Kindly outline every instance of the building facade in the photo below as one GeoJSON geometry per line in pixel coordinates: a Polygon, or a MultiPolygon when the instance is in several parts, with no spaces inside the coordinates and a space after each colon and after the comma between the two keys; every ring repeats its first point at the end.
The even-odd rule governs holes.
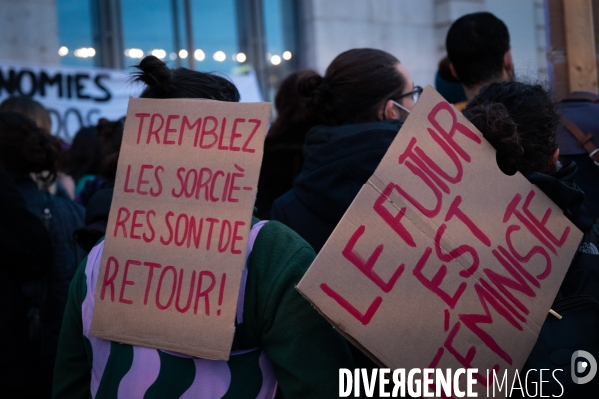
{"type": "Polygon", "coordinates": [[[513,57],[517,74],[527,80],[544,82],[547,77],[544,0],[311,0],[300,2],[302,6],[301,22],[303,37],[300,55],[303,67],[310,67],[322,72],[335,56],[345,50],[358,47],[373,47],[382,49],[396,55],[412,74],[415,82],[420,85],[433,84],[438,63],[445,55],[445,37],[453,21],[465,14],[481,11],[492,12],[505,22],[510,32],[513,57]]]}
{"type": "Polygon", "coordinates": [[[518,76],[529,81],[546,81],[547,74],[544,1],[540,0],[77,0],[0,0],[0,31],[4,40],[0,42],[0,60],[82,67],[97,67],[124,69],[139,62],[144,55],[153,54],[164,60],[172,67],[181,66],[207,71],[217,71],[232,75],[255,73],[264,99],[272,100],[279,82],[288,73],[299,68],[310,68],[322,73],[333,58],[341,52],[354,47],[370,47],[382,49],[396,55],[412,73],[415,82],[420,85],[433,84],[438,63],[445,54],[445,37],[450,24],[462,15],[477,11],[490,11],[506,22],[511,34],[513,58],[518,76]]]}

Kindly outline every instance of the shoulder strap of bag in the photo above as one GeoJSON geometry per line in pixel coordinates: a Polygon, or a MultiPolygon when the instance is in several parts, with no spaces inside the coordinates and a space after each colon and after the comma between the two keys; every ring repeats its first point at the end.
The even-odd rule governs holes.
{"type": "Polygon", "coordinates": [[[563,102],[567,102],[582,101],[594,103],[599,103],[599,95],[593,93],[587,92],[574,92],[569,94],[566,98],[560,101],[563,102]]]}
{"type": "Polygon", "coordinates": [[[255,224],[251,229],[249,234],[247,248],[246,253],[245,266],[243,270],[241,280],[237,306],[236,317],[237,323],[239,324],[243,323],[243,314],[245,291],[247,279],[248,270],[247,268],[248,264],[248,260],[254,245],[256,239],[261,228],[268,222],[266,219],[255,224]]]}
{"type": "Polygon", "coordinates": [[[599,149],[596,148],[592,141],[592,134],[586,134],[580,129],[576,123],[562,115],[561,120],[562,125],[575,137],[581,147],[585,149],[589,155],[590,158],[594,161],[595,165],[599,166],[599,149]]]}

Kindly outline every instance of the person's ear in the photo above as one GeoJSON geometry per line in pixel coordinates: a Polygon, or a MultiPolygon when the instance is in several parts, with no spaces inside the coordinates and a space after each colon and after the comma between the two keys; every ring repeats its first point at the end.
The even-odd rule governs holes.
{"type": "Polygon", "coordinates": [[[513,61],[512,58],[511,49],[504,54],[503,66],[506,71],[507,71],[509,76],[512,76],[514,69],[513,61]]]}
{"type": "Polygon", "coordinates": [[[400,119],[401,115],[399,109],[392,103],[394,102],[390,100],[386,102],[384,111],[384,115],[385,119],[400,119]]]}
{"type": "Polygon", "coordinates": [[[555,164],[557,164],[559,156],[560,151],[558,147],[554,152],[552,156],[552,159],[555,164]]]}
{"type": "Polygon", "coordinates": [[[454,68],[452,63],[450,61],[449,65],[450,71],[452,75],[455,79],[459,81],[460,80],[454,68]]]}
{"type": "Polygon", "coordinates": [[[559,158],[559,152],[560,154],[559,148],[557,148],[552,155],[552,162],[550,166],[550,171],[553,172],[557,171],[558,160],[559,158]]]}

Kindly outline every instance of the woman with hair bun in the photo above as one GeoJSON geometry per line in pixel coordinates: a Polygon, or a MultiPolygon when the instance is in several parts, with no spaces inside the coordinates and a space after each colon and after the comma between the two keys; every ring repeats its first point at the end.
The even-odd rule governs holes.
{"type": "MultiPolygon", "coordinates": [[[[361,188],[371,176],[391,144],[422,90],[414,85],[406,68],[395,56],[380,50],[365,48],[350,50],[340,54],[331,62],[323,77],[310,70],[298,77],[299,106],[313,125],[306,135],[303,152],[304,162],[301,172],[293,182],[293,188],[274,201],[271,211],[272,219],[280,221],[293,229],[318,252],[323,246],[349,206],[361,188]]],[[[378,366],[358,349],[350,345],[356,367],[372,369],[378,366]]]]}
{"type": "MultiPolygon", "coordinates": [[[[315,257],[313,249],[293,231],[278,222],[260,222],[253,217],[251,233],[248,246],[247,281],[242,283],[239,305],[243,307],[242,318],[238,314],[230,359],[226,362],[193,358],[189,356],[102,340],[87,335],[93,309],[93,288],[87,289],[86,281],[98,272],[103,242],[94,247],[89,258],[81,264],[73,281],[61,336],[54,381],[54,398],[82,398],[91,396],[97,398],[129,397],[160,398],[188,397],[217,398],[271,398],[275,397],[296,398],[329,398],[338,396],[337,381],[339,368],[354,368],[347,343],[298,292],[295,287],[315,257]]],[[[207,98],[222,101],[237,102],[240,94],[230,81],[217,75],[180,68],[172,70],[156,57],[150,56],[142,59],[134,78],[146,84],[142,98],[207,98]]]]}
{"type": "MultiPolygon", "coordinates": [[[[577,166],[573,161],[562,165],[558,159],[559,151],[556,139],[557,129],[560,118],[548,93],[539,85],[532,85],[516,82],[492,83],[483,89],[467,106],[463,113],[483,135],[488,142],[497,150],[496,157],[499,168],[506,174],[512,175],[519,171],[532,183],[537,186],[563,210],[565,216],[585,234],[580,248],[599,248],[599,225],[595,224],[582,204],[584,200],[584,193],[575,183],[577,166]]],[[[560,289],[561,295],[565,297],[576,295],[589,295],[599,300],[599,260],[579,251],[575,256],[560,289]]]]}
{"type": "Polygon", "coordinates": [[[547,92],[539,85],[532,85],[516,82],[508,82],[500,84],[493,84],[487,87],[474,99],[470,102],[464,111],[464,115],[482,132],[484,137],[497,149],[497,161],[500,168],[505,174],[512,175],[518,171],[525,175],[529,175],[535,172],[550,174],[557,170],[559,152],[556,139],[556,130],[559,123],[559,117],[547,92]]]}
{"type": "Polygon", "coordinates": [[[575,183],[577,167],[574,162],[560,164],[556,136],[559,117],[547,92],[540,86],[514,82],[492,83],[482,90],[467,106],[463,113],[482,133],[485,138],[497,151],[496,156],[498,166],[505,174],[512,175],[519,172],[544,192],[584,234],[581,242],[572,260],[552,308],[562,315],[559,320],[549,315],[540,332],[536,343],[520,375],[531,371],[538,376],[538,369],[553,370],[555,381],[546,382],[544,389],[547,395],[560,396],[565,392],[567,397],[591,397],[596,395],[599,382],[596,378],[592,383],[584,384],[574,383],[564,368],[571,366],[556,361],[560,357],[569,360],[575,350],[585,350],[595,356],[599,355],[599,342],[597,338],[599,330],[599,232],[599,225],[595,225],[583,205],[584,193],[575,183]],[[561,373],[554,374],[561,369],[561,373]]]}
{"type": "Polygon", "coordinates": [[[240,98],[239,92],[233,83],[227,79],[214,73],[208,73],[181,68],[173,69],[168,68],[164,62],[153,56],[146,56],[136,67],[140,71],[133,73],[134,82],[144,83],[147,86],[140,96],[142,98],[168,99],[179,98],[200,98],[232,102],[238,102],[240,98]]]}
{"type": "Polygon", "coordinates": [[[297,81],[305,74],[315,72],[307,70],[293,72],[281,82],[274,100],[274,109],[276,113],[276,118],[271,124],[264,145],[264,153],[261,166],[256,200],[257,216],[262,219],[270,219],[270,212],[273,202],[292,187],[293,181],[300,172],[303,164],[303,150],[306,134],[315,124],[307,110],[300,103],[300,98],[297,88],[297,81]]]}
{"type": "Polygon", "coordinates": [[[364,48],[349,50],[337,56],[328,67],[324,76],[311,72],[303,74],[296,84],[300,97],[299,102],[315,126],[307,133],[304,148],[304,162],[302,170],[293,183],[293,188],[275,201],[271,211],[272,218],[280,221],[297,231],[318,253],[362,186],[373,173],[395,137],[422,90],[413,84],[409,73],[395,56],[380,50],[364,48]]]}
{"type": "Polygon", "coordinates": [[[63,314],[67,299],[69,285],[82,256],[73,239],[73,231],[83,225],[83,209],[72,201],[59,184],[54,195],[45,190],[40,190],[34,178],[43,180],[46,186],[51,185],[56,177],[61,150],[60,142],[54,137],[38,128],[32,120],[18,113],[5,112],[0,114],[0,164],[8,171],[25,201],[29,211],[43,221],[51,237],[52,251],[46,254],[51,260],[50,272],[42,279],[31,282],[24,286],[30,320],[30,346],[37,370],[35,372],[39,382],[36,386],[39,397],[49,397],[51,390],[52,372],[63,314]]]}

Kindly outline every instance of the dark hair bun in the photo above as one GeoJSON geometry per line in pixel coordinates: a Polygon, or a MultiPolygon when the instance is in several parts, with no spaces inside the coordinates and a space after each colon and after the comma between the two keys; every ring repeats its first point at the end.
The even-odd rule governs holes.
{"type": "Polygon", "coordinates": [[[331,93],[330,86],[325,78],[313,71],[305,71],[298,77],[297,86],[297,90],[300,97],[300,103],[311,116],[316,124],[324,124],[325,122],[323,115],[327,115],[333,112],[331,101],[331,93]]]}
{"type": "Polygon", "coordinates": [[[497,163],[502,172],[508,175],[514,175],[519,169],[519,161],[524,153],[524,149],[520,142],[520,138],[517,129],[517,125],[510,116],[505,106],[500,103],[489,103],[475,106],[464,111],[464,114],[483,135],[488,142],[496,149],[496,153],[497,163]]]}
{"type": "Polygon", "coordinates": [[[323,77],[313,71],[307,71],[298,76],[297,87],[299,95],[303,98],[307,105],[319,106],[326,100],[329,93],[329,86],[323,77]]]}
{"type": "Polygon", "coordinates": [[[170,84],[171,80],[172,72],[163,61],[152,55],[144,57],[139,64],[132,67],[141,70],[133,74],[134,78],[134,82],[144,82],[148,87],[156,89],[163,90],[170,84]]]}
{"type": "Polygon", "coordinates": [[[201,72],[180,67],[175,69],[169,69],[165,63],[154,56],[147,56],[141,60],[140,64],[136,66],[141,72],[133,72],[133,81],[145,83],[146,87],[139,97],[146,98],[164,99],[177,98],[202,98],[220,101],[238,102],[241,96],[234,84],[226,78],[214,73],[201,72]]]}

